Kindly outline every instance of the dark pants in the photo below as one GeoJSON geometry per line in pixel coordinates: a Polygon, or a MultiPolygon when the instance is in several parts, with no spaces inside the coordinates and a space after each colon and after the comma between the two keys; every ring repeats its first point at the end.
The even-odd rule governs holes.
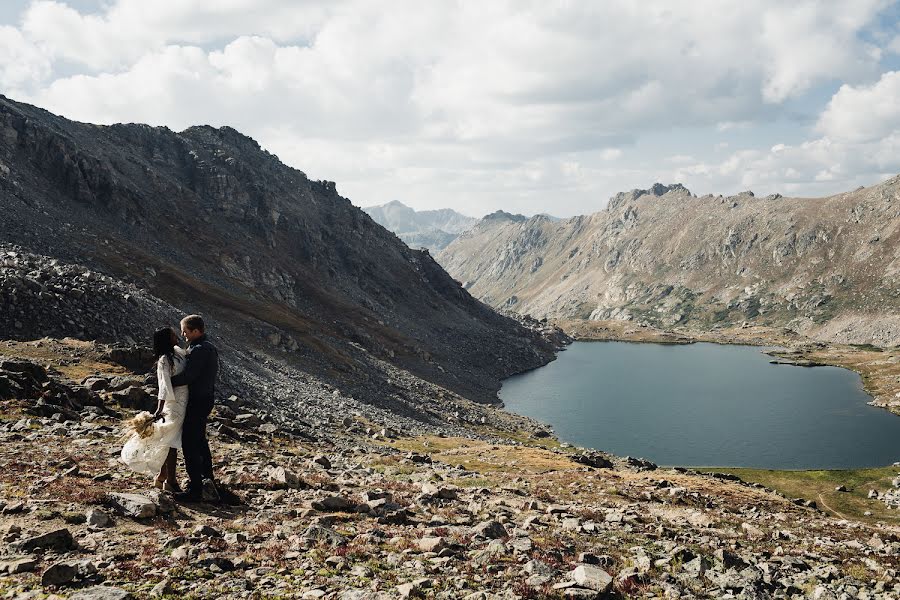
{"type": "Polygon", "coordinates": [[[213,401],[189,399],[183,424],[182,439],[182,448],[186,470],[189,478],[188,491],[201,491],[203,479],[213,479],[212,458],[206,435],[206,429],[207,421],[213,407],[213,401]]]}

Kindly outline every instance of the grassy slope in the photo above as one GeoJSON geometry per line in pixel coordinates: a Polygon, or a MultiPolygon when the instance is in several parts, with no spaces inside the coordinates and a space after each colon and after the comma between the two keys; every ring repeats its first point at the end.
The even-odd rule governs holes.
{"type": "Polygon", "coordinates": [[[780,492],[789,498],[801,498],[815,501],[819,508],[839,517],[857,519],[870,522],[881,521],[893,524],[900,524],[900,510],[889,510],[881,500],[867,498],[869,490],[874,489],[883,492],[891,488],[891,480],[900,473],[900,467],[884,467],[880,468],[841,470],[815,470],[801,471],[740,468],[718,468],[698,469],[707,472],[732,473],[745,481],[759,483],[780,492]],[[849,491],[839,493],[836,488],[842,485],[849,491]]]}

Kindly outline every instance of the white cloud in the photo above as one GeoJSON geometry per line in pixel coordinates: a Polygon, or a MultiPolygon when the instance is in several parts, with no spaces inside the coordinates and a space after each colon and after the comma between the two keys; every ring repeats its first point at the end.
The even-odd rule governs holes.
{"type": "MultiPolygon", "coordinates": [[[[142,121],[181,129],[193,124],[233,125],[311,176],[338,180],[342,191],[363,205],[399,198],[428,207],[467,202],[469,212],[530,203],[536,213],[554,190],[573,208],[580,196],[587,207],[621,189],[647,184],[658,168],[624,147],[646,135],[668,131],[685,145],[673,146],[658,158],[659,167],[729,188],[749,180],[775,181],[775,174],[816,185],[816,175],[830,167],[792,155],[812,152],[785,145],[776,153],[798,163],[780,171],[769,165],[776,151],[746,150],[712,161],[683,133],[700,130],[728,135],[729,141],[707,139],[704,148],[740,148],[739,138],[757,125],[796,109],[786,105],[817,85],[848,81],[832,101],[835,116],[860,103],[859,94],[887,95],[890,91],[865,87],[877,73],[879,54],[860,34],[874,22],[884,2],[865,0],[853,3],[800,0],[794,3],[711,0],[674,4],[665,0],[565,3],[508,1],[448,3],[401,1],[381,5],[364,0],[296,2],[285,0],[113,0],[97,14],[82,14],[57,1],[32,1],[18,28],[0,26],[0,83],[21,98],[70,117],[93,122],[142,121]]],[[[852,128],[826,113],[818,125],[824,137],[845,140],[831,130],[852,128]]],[[[843,171],[861,163],[844,160],[843,171]]],[[[837,171],[834,182],[848,175],[837,171]]]]}
{"type": "Polygon", "coordinates": [[[30,87],[40,82],[50,74],[51,68],[50,60],[33,44],[27,40],[16,28],[5,26],[0,26],[0,56],[4,57],[0,63],[0,89],[16,91],[30,87]]]}
{"type": "Polygon", "coordinates": [[[891,71],[883,74],[878,82],[870,86],[857,86],[843,85],[833,97],[818,121],[817,130],[835,139],[861,142],[876,140],[884,137],[885,133],[900,129],[900,71],[891,71]]]}

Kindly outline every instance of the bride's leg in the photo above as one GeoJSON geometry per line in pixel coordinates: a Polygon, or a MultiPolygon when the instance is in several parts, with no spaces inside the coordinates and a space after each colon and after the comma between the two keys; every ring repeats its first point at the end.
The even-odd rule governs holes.
{"type": "Polygon", "coordinates": [[[156,488],[162,489],[167,477],[169,457],[171,456],[171,451],[170,454],[162,465],[159,472],[156,477],[154,484],[156,488]]]}
{"type": "Polygon", "coordinates": [[[180,487],[177,478],[176,468],[177,466],[177,450],[174,448],[170,448],[164,467],[166,470],[166,476],[167,482],[174,492],[180,491],[180,487]]]}

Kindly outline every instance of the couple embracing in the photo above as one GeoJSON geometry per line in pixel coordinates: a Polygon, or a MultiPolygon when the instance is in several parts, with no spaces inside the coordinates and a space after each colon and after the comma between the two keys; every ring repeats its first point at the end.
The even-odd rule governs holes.
{"type": "Polygon", "coordinates": [[[156,477],[156,487],[175,493],[175,499],[182,502],[199,502],[204,499],[204,485],[207,491],[207,497],[216,498],[211,454],[206,436],[206,425],[214,404],[214,386],[218,368],[218,351],[207,339],[203,319],[197,315],[189,315],[180,321],[182,335],[189,344],[187,350],[180,348],[176,332],[170,327],[161,328],[154,333],[154,353],[157,360],[158,395],[159,403],[155,414],[145,413],[132,420],[134,432],[122,448],[121,460],[136,472],[156,477]],[[181,491],[176,475],[177,448],[182,450],[189,482],[186,490],[181,491]]]}

